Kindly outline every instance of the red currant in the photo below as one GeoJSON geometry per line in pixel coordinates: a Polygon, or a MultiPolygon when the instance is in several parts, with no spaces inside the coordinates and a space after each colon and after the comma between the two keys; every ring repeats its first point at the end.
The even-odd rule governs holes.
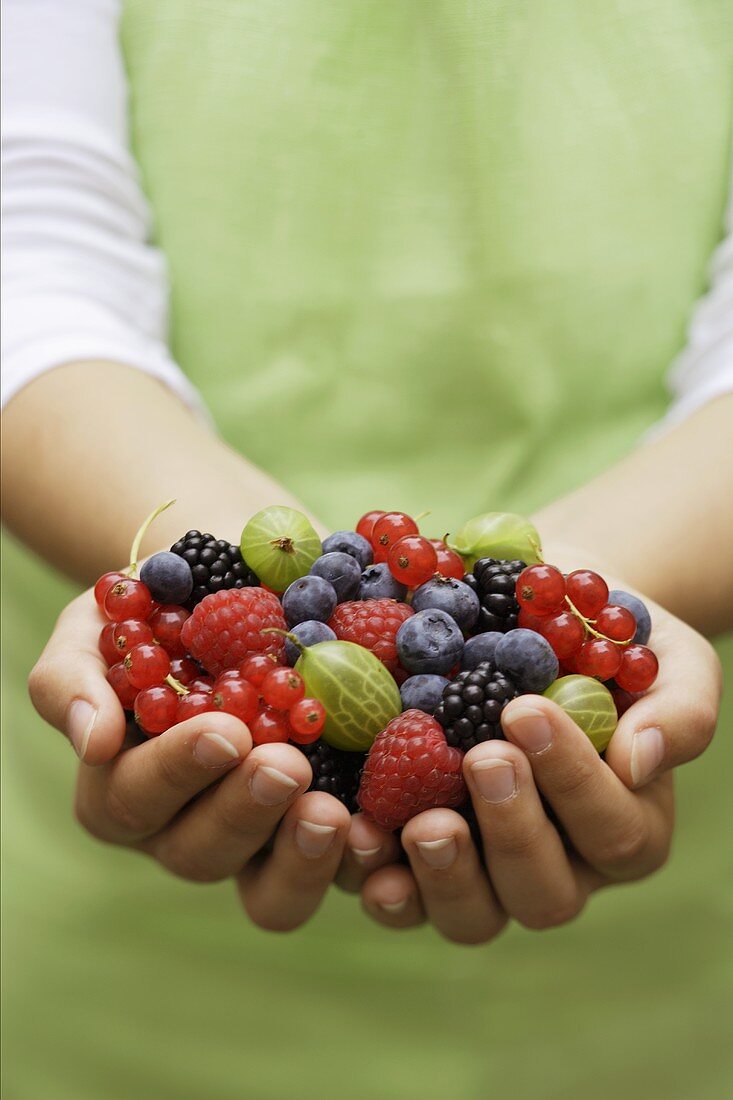
{"type": "Polygon", "coordinates": [[[592,638],[584,643],[574,656],[574,662],[578,673],[604,681],[612,679],[618,671],[621,664],[621,648],[612,642],[602,639],[592,638]]]}
{"type": "Polygon", "coordinates": [[[176,722],[179,702],[179,698],[175,690],[168,685],[160,684],[145,689],[139,692],[135,700],[134,708],[136,723],[149,735],[156,735],[162,733],[176,722]]]}
{"type": "Polygon", "coordinates": [[[260,688],[265,678],[278,664],[276,660],[272,655],[266,654],[253,654],[243,660],[239,667],[239,671],[242,676],[255,686],[260,688]]]}
{"type": "Polygon", "coordinates": [[[191,691],[185,695],[179,696],[175,724],[179,723],[203,713],[210,712],[213,708],[212,696],[210,692],[195,691],[191,691]]]}
{"type": "Polygon", "coordinates": [[[214,682],[214,687],[229,680],[239,680],[243,679],[241,672],[237,669],[228,669],[218,675],[214,682]]]}
{"type": "Polygon", "coordinates": [[[269,707],[264,707],[254,719],[250,726],[250,730],[254,745],[277,742],[288,742],[290,735],[290,731],[286,715],[269,707]]]}
{"type": "Polygon", "coordinates": [[[389,550],[398,540],[409,535],[419,535],[419,530],[417,524],[412,518],[401,512],[386,512],[375,522],[372,535],[372,544],[374,548],[374,560],[376,564],[387,561],[389,550]]]}
{"type": "Polygon", "coordinates": [[[104,573],[97,581],[94,587],[94,597],[100,610],[104,610],[104,601],[110,589],[117,583],[128,579],[127,574],[117,571],[104,573]]]}
{"type": "Polygon", "coordinates": [[[539,564],[526,567],[520,574],[516,583],[516,597],[521,607],[536,615],[542,616],[551,615],[562,609],[566,592],[565,577],[555,566],[539,564]]]}
{"type": "Polygon", "coordinates": [[[637,624],[634,616],[630,611],[623,607],[615,605],[607,605],[601,609],[596,618],[595,629],[606,637],[619,642],[630,642],[636,632],[637,624]]]}
{"type": "Polygon", "coordinates": [[[305,693],[305,685],[300,674],[289,668],[280,667],[269,672],[262,683],[261,688],[262,696],[267,704],[277,710],[285,711],[302,699],[305,693]]]}
{"type": "Polygon", "coordinates": [[[225,679],[221,677],[215,682],[213,690],[213,708],[232,714],[246,724],[250,723],[258,713],[259,705],[259,695],[257,689],[247,680],[240,676],[225,679]]]}
{"type": "Polygon", "coordinates": [[[121,660],[114,643],[113,632],[116,623],[107,622],[100,632],[98,643],[98,647],[101,654],[109,667],[121,660]]]}
{"type": "Polygon", "coordinates": [[[418,535],[410,535],[400,539],[390,547],[387,560],[390,571],[397,580],[409,587],[416,587],[424,583],[434,576],[437,570],[437,554],[435,549],[427,539],[418,535]]]}
{"type": "Polygon", "coordinates": [[[170,673],[170,659],[167,653],[161,646],[153,644],[142,644],[131,649],[125,658],[124,665],[131,684],[141,690],[151,687],[157,684],[161,684],[170,673]]]}
{"type": "Polygon", "coordinates": [[[622,651],[622,657],[620,667],[615,677],[618,686],[628,692],[634,694],[646,691],[654,682],[658,673],[658,661],[656,655],[647,647],[640,645],[630,645],[622,651]]]}
{"type": "Polygon", "coordinates": [[[569,574],[566,579],[567,595],[580,614],[589,619],[595,619],[596,616],[607,603],[609,591],[606,583],[600,575],[590,570],[575,570],[569,574]]]}
{"type": "Polygon", "coordinates": [[[436,551],[437,561],[436,572],[443,576],[461,580],[466,572],[465,566],[462,559],[459,554],[448,547],[443,540],[429,540],[436,551]]]}
{"type": "Polygon", "coordinates": [[[298,744],[309,744],[317,740],[323,729],[326,719],[326,712],[322,702],[312,698],[303,698],[290,709],[288,717],[291,731],[291,739],[298,744]]]}
{"type": "Polygon", "coordinates": [[[176,657],[171,659],[170,668],[170,675],[184,686],[188,686],[199,677],[199,670],[195,662],[187,657],[176,657]]]}
{"type": "Polygon", "coordinates": [[[118,621],[129,619],[146,620],[153,611],[153,601],[147,586],[140,581],[129,578],[125,578],[114,583],[107,592],[104,601],[104,612],[111,621],[118,621]]]}
{"type": "Polygon", "coordinates": [[[139,645],[153,643],[153,634],[147,622],[133,619],[128,619],[113,625],[112,637],[117,654],[117,660],[123,660],[133,647],[139,645]]]}
{"type": "Polygon", "coordinates": [[[546,617],[536,615],[521,606],[517,619],[517,625],[522,628],[533,630],[538,633],[542,633],[546,621],[546,617]]]}
{"type": "Polygon", "coordinates": [[[198,676],[193,680],[186,684],[190,691],[195,691],[212,692],[214,682],[212,678],[202,676],[198,676]]]}
{"type": "Polygon", "coordinates": [[[129,682],[123,661],[111,666],[107,673],[107,679],[115,692],[121,704],[125,710],[132,710],[139,690],[129,682]]]}
{"type": "Polygon", "coordinates": [[[182,607],[174,605],[162,605],[151,615],[148,621],[154,637],[167,651],[171,657],[183,657],[186,651],[180,639],[181,630],[190,613],[182,607]]]}
{"type": "Polygon", "coordinates": [[[636,697],[615,684],[611,689],[611,693],[613,697],[616,708],[617,714],[619,718],[636,702],[636,697]]]}
{"type": "Polygon", "coordinates": [[[585,628],[580,619],[572,613],[566,611],[540,620],[540,632],[548,642],[559,659],[565,659],[578,650],[585,640],[585,628]]]}
{"type": "Polygon", "coordinates": [[[361,517],[356,527],[356,532],[366,539],[371,542],[375,522],[383,516],[385,512],[381,510],[374,510],[366,513],[361,517]]]}

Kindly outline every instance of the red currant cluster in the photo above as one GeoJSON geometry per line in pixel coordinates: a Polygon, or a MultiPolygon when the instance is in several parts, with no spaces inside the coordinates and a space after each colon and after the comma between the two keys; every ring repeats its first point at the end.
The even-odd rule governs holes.
{"type": "Polygon", "coordinates": [[[276,657],[268,654],[249,654],[237,669],[226,670],[216,678],[206,675],[201,666],[187,655],[180,633],[191,612],[180,606],[156,604],[146,584],[121,572],[104,573],[94,587],[95,600],[107,621],[100,632],[99,649],[109,667],[107,678],[125,710],[133,710],[139,727],[150,736],[158,735],[173,725],[202,713],[220,710],[233,715],[248,724],[255,744],[292,741],[303,746],[317,740],[325,724],[325,709],[318,700],[306,698],[302,677],[292,669],[280,666],[276,657]]]}
{"type": "Polygon", "coordinates": [[[420,586],[436,574],[462,580],[466,568],[460,556],[448,547],[444,540],[427,539],[419,534],[418,524],[412,517],[400,512],[370,511],[361,517],[356,527],[356,532],[366,538],[373,548],[375,565],[386,562],[393,577],[409,588],[420,586]]]}
{"type": "Polygon", "coordinates": [[[562,665],[562,673],[575,673],[606,681],[613,680],[624,691],[634,694],[646,691],[657,678],[658,659],[650,648],[633,642],[637,627],[636,618],[627,608],[608,603],[609,589],[604,579],[596,572],[585,569],[575,570],[566,576],[553,565],[538,564],[526,567],[516,581],[516,597],[520,607],[518,625],[538,632],[548,641],[562,665]]]}

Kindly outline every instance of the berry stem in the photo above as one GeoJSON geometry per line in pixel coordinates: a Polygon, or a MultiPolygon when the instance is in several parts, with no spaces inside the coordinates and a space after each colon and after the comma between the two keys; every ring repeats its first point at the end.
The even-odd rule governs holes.
{"type": "Polygon", "coordinates": [[[131,546],[130,557],[130,563],[128,567],[131,577],[136,577],[138,566],[138,555],[142,541],[148,529],[155,519],[163,512],[175,503],[175,498],[160,505],[146,518],[136,534],[131,546]]]}
{"type": "Polygon", "coordinates": [[[270,628],[263,628],[259,633],[266,634],[276,634],[290,640],[303,655],[306,651],[307,647],[302,644],[302,643],[296,635],[290,632],[277,628],[272,627],[270,628]]]}
{"type": "Polygon", "coordinates": [[[575,606],[569,596],[565,595],[565,600],[571,611],[583,624],[588,633],[600,640],[609,641],[616,645],[624,647],[629,645],[634,638],[630,638],[624,641],[619,641],[611,638],[597,631],[592,625],[596,620],[586,618],[575,606]]]}
{"type": "Polygon", "coordinates": [[[190,694],[190,689],[170,674],[165,677],[165,682],[174,689],[179,696],[184,696],[190,694]]]}
{"type": "Polygon", "coordinates": [[[431,510],[425,510],[414,517],[415,522],[418,523],[423,519],[424,519],[431,515],[431,510]]]}

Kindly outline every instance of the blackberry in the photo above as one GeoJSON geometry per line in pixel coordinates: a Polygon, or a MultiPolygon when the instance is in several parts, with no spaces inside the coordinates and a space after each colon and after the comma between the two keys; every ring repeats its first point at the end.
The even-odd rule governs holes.
{"type": "Polygon", "coordinates": [[[335,749],[324,741],[320,739],[312,744],[295,746],[307,757],[313,773],[313,778],[309,789],[323,792],[334,796],[346,806],[350,813],[358,813],[357,795],[366,754],[335,749]]]}
{"type": "Polygon", "coordinates": [[[213,535],[195,530],[189,531],[171,547],[171,552],[178,555],[188,562],[193,576],[194,588],[185,605],[190,611],[207,595],[229,589],[259,586],[259,580],[244,562],[239,547],[221,539],[217,540],[213,535]]]}
{"type": "Polygon", "coordinates": [[[518,695],[517,688],[507,676],[497,670],[492,662],[483,662],[475,669],[462,672],[446,688],[434,715],[443,727],[448,744],[467,752],[477,744],[489,740],[503,738],[500,722],[501,714],[506,704],[518,695]]]}
{"type": "Polygon", "coordinates": [[[465,575],[463,581],[477,593],[481,606],[478,619],[473,632],[478,633],[493,631],[505,633],[517,626],[517,618],[520,610],[515,595],[516,582],[519,575],[526,566],[524,562],[519,560],[506,561],[489,558],[482,558],[476,562],[472,572],[465,575]]]}

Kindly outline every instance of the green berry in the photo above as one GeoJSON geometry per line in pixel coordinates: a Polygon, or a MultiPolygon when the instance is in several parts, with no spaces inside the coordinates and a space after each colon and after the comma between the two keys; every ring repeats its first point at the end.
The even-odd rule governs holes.
{"type": "Polygon", "coordinates": [[[541,543],[539,534],[532,523],[520,515],[509,513],[490,512],[473,518],[466,523],[449,543],[450,547],[458,552],[463,558],[467,571],[471,570],[476,561],[482,558],[491,558],[499,560],[522,560],[528,565],[540,562],[541,543]]]}
{"type": "Polygon", "coordinates": [[[243,530],[241,538],[241,549],[242,555],[249,568],[254,571],[262,583],[278,593],[284,592],[291,583],[309,573],[310,568],[322,552],[321,540],[306,516],[296,510],[282,506],[271,506],[260,511],[248,521],[243,530]]]}
{"type": "Polygon", "coordinates": [[[544,696],[558,705],[586,734],[599,753],[605,751],[615,730],[617,723],[617,713],[613,698],[609,690],[596,679],[580,675],[569,675],[558,679],[544,692],[544,696]]]}

